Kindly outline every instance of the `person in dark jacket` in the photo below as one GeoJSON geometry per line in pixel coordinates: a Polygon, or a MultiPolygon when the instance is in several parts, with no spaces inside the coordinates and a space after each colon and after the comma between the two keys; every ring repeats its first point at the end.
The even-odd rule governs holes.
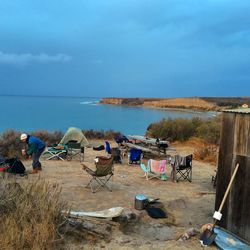
{"type": "Polygon", "coordinates": [[[22,155],[24,156],[28,156],[28,157],[32,156],[32,160],[33,160],[32,164],[33,170],[31,173],[33,174],[38,173],[38,171],[42,170],[41,164],[39,160],[39,159],[45,148],[45,143],[40,139],[36,137],[23,133],[22,135],[21,133],[20,139],[22,142],[26,142],[28,145],[28,149],[26,150],[23,149],[22,151],[22,155]]]}

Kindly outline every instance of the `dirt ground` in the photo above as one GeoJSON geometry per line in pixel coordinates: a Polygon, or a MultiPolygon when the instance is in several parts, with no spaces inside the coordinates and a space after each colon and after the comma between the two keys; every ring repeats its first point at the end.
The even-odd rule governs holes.
{"type": "MultiPolygon", "coordinates": [[[[199,230],[204,223],[212,222],[212,215],[214,211],[215,190],[212,185],[211,181],[211,177],[214,173],[215,166],[203,162],[193,161],[193,175],[192,184],[187,181],[174,182],[170,179],[163,181],[156,179],[146,180],[139,165],[128,165],[127,160],[122,164],[115,164],[115,172],[114,177],[111,183],[113,192],[111,192],[106,189],[101,189],[94,193],[89,189],[85,187],[88,182],[88,177],[85,171],[83,171],[78,159],[70,161],[52,160],[48,161],[44,159],[42,161],[43,170],[40,172],[39,176],[51,182],[57,182],[62,188],[62,198],[67,201],[72,210],[79,211],[95,211],[107,209],[113,207],[123,207],[128,210],[133,211],[140,216],[140,220],[125,226],[116,231],[112,232],[111,241],[107,242],[102,241],[92,244],[86,242],[68,243],[67,249],[98,249],[102,248],[109,249],[202,249],[199,239],[199,234],[186,241],[177,241],[179,235],[183,233],[190,228],[195,228],[199,230]],[[134,209],[134,200],[136,194],[144,194],[151,198],[159,198],[163,204],[169,217],[165,219],[154,219],[148,216],[145,210],[139,211],[134,209]]],[[[84,163],[88,166],[94,168],[94,158],[98,155],[104,155],[105,151],[97,151],[90,148],[85,150],[84,159],[84,163]]],[[[178,153],[182,155],[193,153],[194,149],[187,146],[183,147],[176,147],[178,153]]],[[[31,169],[31,161],[23,161],[27,169],[31,169]]],[[[28,179],[38,178],[39,175],[29,175],[28,179]]],[[[170,174],[171,169],[168,165],[168,177],[170,174]]],[[[214,246],[209,249],[217,249],[214,246]]]]}

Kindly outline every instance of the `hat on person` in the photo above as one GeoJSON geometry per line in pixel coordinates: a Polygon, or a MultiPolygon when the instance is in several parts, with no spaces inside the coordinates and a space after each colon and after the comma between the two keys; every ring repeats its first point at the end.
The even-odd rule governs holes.
{"type": "Polygon", "coordinates": [[[28,139],[27,138],[27,134],[23,133],[22,135],[21,133],[20,140],[28,139]]]}

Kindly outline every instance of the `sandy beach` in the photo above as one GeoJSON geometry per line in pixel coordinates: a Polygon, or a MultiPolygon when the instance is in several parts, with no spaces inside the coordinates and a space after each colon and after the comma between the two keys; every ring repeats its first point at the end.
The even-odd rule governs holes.
{"type": "MultiPolygon", "coordinates": [[[[202,249],[199,240],[199,235],[193,237],[186,241],[177,241],[178,237],[191,227],[200,230],[202,225],[212,221],[212,216],[214,209],[215,190],[212,185],[211,181],[211,177],[214,173],[215,166],[203,162],[193,161],[193,180],[191,184],[187,181],[182,181],[175,183],[170,179],[163,181],[156,179],[146,180],[139,165],[128,165],[125,158],[123,164],[115,164],[115,172],[114,177],[111,183],[113,191],[111,193],[106,189],[101,189],[95,193],[91,193],[91,190],[85,187],[88,182],[88,177],[85,171],[83,171],[79,160],[77,159],[71,161],[49,160],[42,159],[43,171],[38,175],[29,175],[28,180],[43,178],[52,183],[58,183],[62,189],[62,197],[74,211],[95,211],[107,209],[113,207],[122,207],[127,211],[133,211],[141,220],[130,223],[111,232],[111,240],[108,242],[101,240],[94,244],[83,240],[75,242],[71,240],[67,242],[67,249],[97,249],[101,248],[114,249],[202,249]],[[148,216],[145,210],[139,211],[134,209],[134,200],[136,194],[144,194],[151,198],[159,198],[168,214],[168,218],[164,219],[154,219],[148,216]]],[[[84,163],[90,167],[94,167],[94,158],[98,155],[105,155],[104,151],[95,151],[91,148],[85,149],[84,163]]],[[[194,149],[188,146],[176,146],[177,152],[183,155],[193,153],[194,149]]],[[[31,169],[31,161],[23,161],[28,170],[31,169]]],[[[170,175],[170,165],[167,169],[167,174],[170,175]]],[[[213,247],[210,249],[217,249],[213,247]]]]}

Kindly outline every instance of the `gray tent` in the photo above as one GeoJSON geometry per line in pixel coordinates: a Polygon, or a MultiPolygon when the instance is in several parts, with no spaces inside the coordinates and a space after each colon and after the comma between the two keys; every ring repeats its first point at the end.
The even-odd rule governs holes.
{"type": "Polygon", "coordinates": [[[90,144],[84,135],[81,129],[73,127],[70,127],[67,131],[63,137],[60,142],[60,144],[66,144],[70,141],[75,141],[82,144],[80,145],[83,147],[90,147],[90,144]]]}

